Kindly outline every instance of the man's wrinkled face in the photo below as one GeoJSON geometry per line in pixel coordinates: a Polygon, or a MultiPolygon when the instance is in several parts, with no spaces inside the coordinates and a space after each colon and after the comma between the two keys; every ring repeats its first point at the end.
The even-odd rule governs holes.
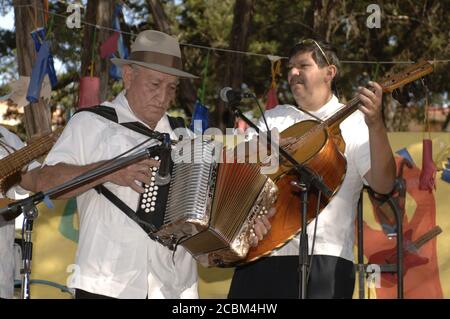
{"type": "Polygon", "coordinates": [[[129,104],[136,116],[152,128],[154,128],[158,122],[163,116],[175,98],[178,80],[177,76],[164,73],[135,65],[125,65],[123,68],[123,78],[126,91],[126,96],[129,104]]]}

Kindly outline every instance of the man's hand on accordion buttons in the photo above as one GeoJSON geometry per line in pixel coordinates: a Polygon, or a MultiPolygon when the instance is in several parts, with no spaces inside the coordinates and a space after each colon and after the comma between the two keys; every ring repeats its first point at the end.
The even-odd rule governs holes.
{"type": "Polygon", "coordinates": [[[266,215],[259,216],[256,220],[253,227],[254,231],[254,235],[250,237],[250,243],[252,247],[256,247],[258,245],[259,241],[263,239],[271,229],[271,225],[269,221],[269,220],[276,212],[276,208],[272,207],[268,212],[266,215]]]}
{"type": "Polygon", "coordinates": [[[128,166],[118,171],[107,176],[107,181],[108,181],[121,186],[128,186],[137,192],[142,193],[144,192],[144,188],[141,185],[141,183],[150,184],[151,174],[151,167],[158,167],[160,162],[155,160],[149,159],[145,159],[139,162],[128,166]]]}

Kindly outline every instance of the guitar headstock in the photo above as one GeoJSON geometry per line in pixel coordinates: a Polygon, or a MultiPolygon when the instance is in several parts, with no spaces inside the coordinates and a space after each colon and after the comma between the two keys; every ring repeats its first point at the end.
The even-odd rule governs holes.
{"type": "Polygon", "coordinates": [[[415,64],[410,66],[403,71],[399,73],[391,75],[386,76],[380,83],[383,89],[383,92],[387,92],[390,93],[396,89],[414,81],[424,76],[433,72],[433,66],[427,61],[422,60],[415,64]]]}

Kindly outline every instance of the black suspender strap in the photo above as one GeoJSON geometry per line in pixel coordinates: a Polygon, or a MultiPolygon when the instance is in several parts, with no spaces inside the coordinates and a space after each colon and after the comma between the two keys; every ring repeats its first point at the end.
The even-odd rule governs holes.
{"type": "MultiPolygon", "coordinates": [[[[121,125],[136,132],[144,135],[150,137],[155,137],[155,131],[154,131],[147,127],[143,124],[139,122],[130,122],[118,123],[118,118],[116,112],[114,108],[103,105],[98,105],[93,107],[80,109],[75,114],[85,111],[91,112],[101,116],[105,118],[121,125]]],[[[174,117],[168,116],[169,123],[172,129],[181,128],[186,128],[183,118],[179,117],[174,117]]]]}
{"type": "Polygon", "coordinates": [[[98,193],[103,195],[118,208],[139,225],[150,235],[156,231],[156,228],[151,224],[144,221],[138,217],[132,209],[113,193],[107,188],[102,184],[95,187],[95,188],[98,193]]]}
{"type": "MultiPolygon", "coordinates": [[[[96,186],[95,189],[99,194],[101,194],[141,227],[152,239],[158,241],[157,237],[153,235],[157,230],[154,225],[143,220],[137,216],[135,211],[134,211],[124,202],[102,184],[96,186]]],[[[117,114],[114,108],[102,105],[99,105],[94,107],[86,108],[78,110],[75,114],[84,111],[89,111],[121,125],[136,132],[149,137],[155,137],[155,132],[139,122],[134,122],[118,123],[118,119],[117,114]]],[[[185,128],[184,120],[180,117],[172,117],[168,116],[169,123],[172,129],[179,128],[185,128]]]]}

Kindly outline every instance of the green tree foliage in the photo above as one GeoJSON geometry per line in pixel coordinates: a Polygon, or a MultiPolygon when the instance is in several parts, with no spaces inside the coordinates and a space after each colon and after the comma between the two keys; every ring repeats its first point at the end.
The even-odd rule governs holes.
{"type": "MultiPolygon", "coordinates": [[[[342,99],[350,99],[358,85],[364,85],[370,79],[379,79],[382,75],[404,68],[406,64],[381,64],[349,63],[345,61],[416,61],[421,58],[446,60],[450,58],[449,37],[450,16],[448,12],[450,1],[427,0],[423,1],[405,0],[377,0],[381,13],[380,28],[368,28],[366,22],[371,12],[367,12],[367,6],[374,1],[342,0],[319,0],[301,1],[279,0],[257,0],[255,6],[251,30],[249,51],[261,54],[286,56],[290,48],[300,39],[312,37],[328,40],[337,48],[338,54],[343,61],[338,85],[342,99]]],[[[199,48],[188,44],[224,49],[228,48],[233,16],[234,0],[162,0],[165,12],[171,24],[172,33],[177,35],[183,45],[182,50],[185,57],[185,68],[202,77],[193,83],[197,88],[201,87],[206,58],[209,52],[208,74],[205,101],[213,111],[217,101],[217,93],[220,88],[226,69],[225,63],[227,52],[199,48]]],[[[67,29],[64,17],[54,16],[53,37],[53,52],[55,57],[64,63],[66,74],[59,77],[70,79],[79,72],[80,64],[82,30],[67,29]]],[[[269,59],[263,56],[246,55],[244,59],[244,81],[250,90],[254,91],[263,103],[271,78],[269,59]]],[[[135,34],[140,31],[155,26],[146,0],[126,1],[126,23],[122,29],[135,34]]],[[[434,72],[427,80],[427,85],[431,93],[431,102],[443,103],[443,93],[449,91],[450,76],[448,70],[449,63],[436,63],[434,72]]],[[[14,54],[14,33],[1,30],[1,37],[2,73],[11,70],[11,64],[4,63],[3,57],[14,54]]],[[[53,93],[53,105],[64,102],[67,107],[73,105],[77,84],[69,84],[53,93]]],[[[394,114],[404,114],[422,119],[423,112],[402,109],[394,103],[389,103],[393,108],[388,110],[386,119],[391,129],[401,129],[403,124],[395,123],[394,114]]],[[[283,74],[279,80],[279,98],[281,103],[293,103],[286,80],[286,60],[283,60],[283,74]]],[[[50,11],[66,16],[66,3],[50,0],[50,11]]],[[[121,82],[111,83],[111,97],[121,89],[121,82]]],[[[187,106],[178,101],[173,110],[188,110],[187,106]]],[[[3,12],[11,11],[11,1],[4,1],[3,12]]],[[[132,37],[125,35],[126,43],[132,42],[132,37]]],[[[423,106],[423,98],[418,94],[419,105],[423,106]]]]}

